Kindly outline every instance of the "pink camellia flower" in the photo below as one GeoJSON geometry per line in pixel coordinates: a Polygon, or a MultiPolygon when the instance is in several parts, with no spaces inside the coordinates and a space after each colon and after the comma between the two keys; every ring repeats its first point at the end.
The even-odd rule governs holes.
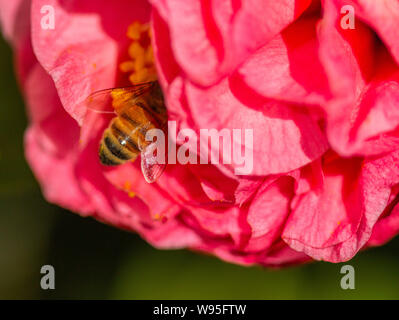
{"type": "MultiPolygon", "coordinates": [[[[319,1],[315,0],[247,1],[219,0],[152,0],[79,1],[45,0],[0,0],[0,16],[3,33],[14,48],[17,71],[27,104],[30,123],[25,140],[26,156],[48,200],[78,213],[136,232],[157,248],[187,248],[213,254],[225,260],[246,265],[280,266],[299,263],[313,259],[337,262],[349,260],[362,248],[383,244],[399,232],[399,130],[399,3],[395,0],[319,1]],[[177,122],[177,130],[190,129],[196,133],[203,129],[253,129],[252,168],[250,174],[238,175],[236,163],[190,164],[169,164],[158,181],[150,185],[144,180],[138,161],[114,167],[103,166],[98,159],[99,141],[111,118],[104,114],[88,114],[84,103],[87,96],[100,89],[130,85],[149,75],[153,66],[138,70],[137,61],[153,50],[158,79],[164,92],[169,120],[177,122]],[[150,26],[151,43],[137,47],[137,33],[145,31],[147,22],[150,26]],[[353,28],[342,22],[352,11],[341,10],[349,4],[355,14],[353,28]],[[44,19],[54,12],[53,29],[44,19]]],[[[212,144],[207,151],[214,155],[212,144]]],[[[235,143],[244,148],[243,140],[235,143]]]]}

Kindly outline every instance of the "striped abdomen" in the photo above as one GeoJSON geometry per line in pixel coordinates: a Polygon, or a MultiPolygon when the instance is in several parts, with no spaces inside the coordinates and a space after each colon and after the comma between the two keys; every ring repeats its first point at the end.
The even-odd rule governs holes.
{"type": "Polygon", "coordinates": [[[116,117],[112,119],[110,125],[104,132],[99,151],[100,162],[105,165],[109,165],[113,166],[121,164],[127,161],[134,161],[143,149],[149,143],[145,139],[146,132],[151,129],[160,127],[162,123],[146,110],[146,101],[137,101],[135,106],[126,108],[116,117]]]}

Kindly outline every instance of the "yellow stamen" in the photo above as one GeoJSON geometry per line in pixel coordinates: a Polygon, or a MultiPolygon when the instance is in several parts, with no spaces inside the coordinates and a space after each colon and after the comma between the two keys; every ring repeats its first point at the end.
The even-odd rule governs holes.
{"type": "Polygon", "coordinates": [[[145,51],[144,49],[139,42],[133,42],[129,47],[128,52],[131,58],[135,60],[142,57],[144,55],[145,51]]]}
{"type": "Polygon", "coordinates": [[[149,24],[141,24],[140,22],[136,21],[133,23],[128,27],[127,36],[133,40],[139,40],[141,36],[142,33],[147,32],[148,32],[149,28],[149,24]]]}
{"type": "Polygon", "coordinates": [[[145,59],[144,55],[139,55],[141,56],[137,56],[134,61],[134,70],[137,72],[139,72],[143,70],[146,70],[145,65],[145,59]]]}
{"type": "Polygon", "coordinates": [[[131,186],[130,181],[125,181],[123,187],[124,190],[129,190],[131,186]]]}
{"type": "Polygon", "coordinates": [[[156,75],[152,74],[151,75],[150,69],[144,69],[137,71],[129,76],[129,80],[134,84],[140,83],[157,80],[156,75]]]}
{"type": "Polygon", "coordinates": [[[154,65],[154,61],[153,50],[152,46],[151,46],[147,49],[145,57],[145,62],[149,65],[154,65]]]}
{"type": "Polygon", "coordinates": [[[130,181],[125,181],[122,188],[128,195],[131,199],[132,198],[136,196],[136,193],[135,192],[131,190],[131,185],[130,181]]]}
{"type": "Polygon", "coordinates": [[[120,64],[120,70],[123,72],[129,72],[134,71],[134,62],[132,61],[125,61],[120,64]]]}
{"type": "Polygon", "coordinates": [[[129,80],[134,84],[156,80],[157,76],[154,62],[153,49],[151,45],[151,32],[149,24],[143,24],[137,21],[128,26],[127,35],[132,41],[128,49],[128,53],[131,60],[125,61],[120,64],[120,70],[125,73],[130,73],[129,80]]]}
{"type": "Polygon", "coordinates": [[[139,40],[140,38],[140,23],[137,21],[136,21],[128,27],[127,36],[132,39],[135,40],[139,40]]]}
{"type": "Polygon", "coordinates": [[[130,198],[134,198],[136,195],[136,193],[132,191],[130,191],[129,190],[128,195],[130,198]]]}

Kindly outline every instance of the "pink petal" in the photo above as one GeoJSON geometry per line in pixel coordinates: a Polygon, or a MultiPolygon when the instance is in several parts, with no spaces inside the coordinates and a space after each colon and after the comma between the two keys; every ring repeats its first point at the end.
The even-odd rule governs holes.
{"type": "Polygon", "coordinates": [[[349,260],[363,247],[370,237],[373,227],[382,213],[387,204],[390,193],[391,187],[399,181],[399,172],[396,165],[398,154],[393,153],[381,158],[365,160],[363,164],[356,159],[348,160],[337,159],[323,165],[324,179],[323,189],[316,189],[299,197],[294,203],[293,211],[287,223],[282,237],[293,249],[304,252],[315,259],[333,262],[339,262],[349,260]]]}
{"type": "Polygon", "coordinates": [[[379,220],[378,220],[373,228],[372,234],[367,244],[369,246],[374,246],[381,245],[392,239],[399,231],[399,218],[398,195],[398,185],[395,185],[391,191],[391,195],[389,203],[385,209],[379,220]]]}
{"type": "Polygon", "coordinates": [[[18,0],[12,1],[4,0],[0,0],[0,23],[3,34],[6,39],[11,42],[15,42],[19,37],[19,35],[31,24],[28,18],[30,7],[30,1],[24,0],[18,0]]]}
{"type": "Polygon", "coordinates": [[[399,45],[397,40],[399,37],[399,3],[394,0],[375,1],[371,0],[357,0],[351,1],[335,0],[338,7],[345,5],[352,5],[355,10],[356,16],[369,25],[377,32],[379,36],[389,48],[391,53],[395,58],[396,62],[399,63],[399,45]]]}
{"type": "Polygon", "coordinates": [[[74,165],[78,155],[78,145],[79,129],[77,125],[64,110],[60,103],[51,79],[37,63],[26,82],[26,93],[28,101],[28,107],[31,114],[32,123],[26,134],[25,141],[27,159],[42,187],[45,196],[49,201],[78,212],[82,214],[87,214],[93,210],[88,196],[81,187],[79,183],[79,179],[75,174],[74,169],[74,165]],[[48,107],[43,111],[43,105],[48,107]]]}
{"type": "Polygon", "coordinates": [[[229,73],[249,55],[264,44],[301,14],[309,4],[309,0],[293,1],[283,1],[278,3],[253,1],[246,1],[239,5],[232,1],[227,0],[219,1],[205,1],[153,0],[152,3],[169,26],[172,48],[177,61],[183,70],[193,82],[203,85],[213,84],[229,73]],[[276,11],[281,12],[277,20],[273,18],[276,11]],[[258,12],[263,12],[262,17],[272,17],[268,19],[260,18],[258,12]]]}
{"type": "Polygon", "coordinates": [[[215,203],[212,207],[204,208],[187,207],[189,213],[183,212],[181,217],[186,225],[190,226],[194,230],[203,237],[205,242],[209,238],[214,240],[212,241],[220,241],[221,243],[228,244],[230,248],[238,248],[244,243],[245,243],[250,231],[249,227],[245,220],[245,212],[236,207],[227,207],[215,203]]]}
{"type": "Polygon", "coordinates": [[[3,34],[13,47],[15,59],[16,69],[21,86],[23,87],[26,79],[29,75],[31,71],[37,64],[37,60],[33,53],[30,36],[30,31],[31,25],[29,17],[30,13],[30,1],[21,1],[17,0],[12,2],[0,1],[0,21],[3,30],[3,34]]]}
{"type": "Polygon", "coordinates": [[[282,241],[277,242],[270,251],[266,253],[264,252],[245,254],[238,250],[232,250],[228,243],[212,241],[205,241],[200,245],[199,245],[194,248],[205,253],[211,253],[228,262],[249,266],[258,264],[269,267],[281,267],[303,263],[309,261],[310,259],[306,254],[293,250],[282,241]]]}
{"type": "Polygon", "coordinates": [[[155,8],[152,12],[153,45],[155,60],[157,68],[157,73],[159,78],[159,82],[165,87],[171,83],[181,71],[179,66],[176,61],[170,44],[171,43],[169,27],[155,8]]]}
{"type": "Polygon", "coordinates": [[[300,0],[264,1],[251,0],[247,1],[243,1],[239,10],[233,22],[233,36],[235,48],[237,51],[236,55],[241,58],[240,61],[242,61],[257,49],[264,45],[301,15],[311,4],[311,0],[300,0]]]}
{"type": "Polygon", "coordinates": [[[275,180],[273,179],[267,179],[267,181],[265,181],[266,179],[262,177],[258,177],[244,176],[245,177],[240,177],[238,186],[237,187],[235,191],[235,203],[241,207],[245,202],[249,201],[256,192],[263,182],[267,183],[271,183],[275,180]]]}
{"type": "Polygon", "coordinates": [[[264,46],[255,52],[238,70],[238,75],[249,86],[255,91],[263,96],[289,102],[315,104],[321,104],[327,101],[330,97],[329,85],[323,68],[319,60],[318,53],[318,45],[316,37],[316,25],[317,19],[314,17],[306,17],[298,20],[280,34],[276,36],[264,46]]]}
{"type": "Polygon", "coordinates": [[[242,84],[230,83],[226,79],[219,84],[207,89],[200,88],[190,83],[186,84],[187,99],[191,114],[196,123],[196,127],[201,129],[214,128],[218,130],[226,129],[253,129],[253,175],[265,175],[291,171],[312,161],[324,153],[328,146],[320,129],[307,113],[284,104],[257,97],[251,90],[246,88],[242,84]]]}
{"type": "Polygon", "coordinates": [[[398,93],[397,84],[397,74],[398,68],[387,52],[374,39],[371,30],[359,20],[356,20],[356,30],[343,30],[340,26],[340,2],[325,1],[325,15],[319,29],[320,49],[320,58],[326,70],[334,97],[328,103],[325,108],[327,113],[327,128],[328,138],[334,150],[345,156],[350,156],[355,154],[368,155],[379,154],[394,150],[397,146],[396,137],[381,136],[388,133],[398,125],[398,120],[392,107],[396,105],[398,93]]]}
{"type": "Polygon", "coordinates": [[[259,189],[250,206],[248,212],[247,220],[251,228],[251,237],[245,248],[246,251],[251,252],[255,251],[268,250],[274,242],[280,238],[280,235],[290,211],[290,204],[294,189],[294,180],[289,177],[283,177],[271,184],[265,184],[259,189]]]}
{"type": "Polygon", "coordinates": [[[218,56],[222,54],[221,48],[215,48],[214,45],[219,46],[219,33],[214,23],[211,11],[210,5],[198,0],[190,1],[184,1],[172,0],[170,1],[153,1],[153,5],[157,8],[162,5],[160,13],[166,15],[162,18],[168,23],[172,42],[171,45],[176,59],[185,72],[196,81],[201,83],[210,82],[215,82],[217,78],[216,71],[220,62],[218,56]]]}

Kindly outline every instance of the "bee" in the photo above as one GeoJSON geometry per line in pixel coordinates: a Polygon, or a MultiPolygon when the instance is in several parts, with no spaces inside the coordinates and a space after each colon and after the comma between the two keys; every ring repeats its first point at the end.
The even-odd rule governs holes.
{"type": "Polygon", "coordinates": [[[160,129],[166,134],[167,113],[161,88],[157,81],[153,81],[135,85],[128,87],[105,89],[92,93],[86,100],[86,105],[88,109],[101,113],[114,113],[115,117],[110,122],[108,126],[103,133],[98,152],[100,162],[104,165],[109,166],[115,166],[123,164],[129,161],[134,161],[140,154],[141,158],[141,167],[145,180],[150,183],[154,182],[162,173],[165,168],[166,164],[157,163],[155,159],[155,155],[153,151],[155,142],[145,140],[147,132],[152,129],[160,129]],[[105,108],[111,108],[112,111],[105,111],[105,108]]]}

